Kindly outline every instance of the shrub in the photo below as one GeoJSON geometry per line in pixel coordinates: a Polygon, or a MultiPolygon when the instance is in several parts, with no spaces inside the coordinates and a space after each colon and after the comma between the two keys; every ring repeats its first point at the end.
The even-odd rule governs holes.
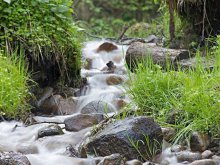
{"type": "Polygon", "coordinates": [[[220,115],[219,117],[220,109],[219,110],[220,102],[220,69],[219,65],[220,55],[220,47],[216,56],[216,63],[214,68],[212,71],[209,69],[205,70],[204,65],[198,53],[197,56],[197,63],[195,67],[187,70],[178,69],[178,71],[170,70],[170,65],[167,65],[167,70],[165,71],[161,69],[158,65],[153,64],[152,60],[148,60],[148,61],[139,65],[133,78],[130,74],[131,83],[127,90],[127,91],[131,96],[134,102],[139,108],[136,115],[145,115],[154,117],[162,124],[169,125],[177,128],[179,132],[177,139],[178,141],[183,135],[188,135],[193,131],[199,131],[209,133],[215,137],[220,137],[220,115]],[[169,117],[172,112],[177,112],[173,122],[169,122],[169,117]]]}
{"type": "Polygon", "coordinates": [[[17,48],[25,50],[25,56],[28,57],[30,64],[30,68],[35,72],[40,72],[44,74],[38,82],[42,81],[46,85],[61,78],[66,84],[73,84],[73,78],[79,77],[80,67],[80,48],[79,33],[77,28],[73,22],[72,15],[73,11],[71,7],[73,1],[69,0],[0,0],[0,43],[9,54],[17,48]]]}
{"type": "Polygon", "coordinates": [[[27,111],[28,107],[27,102],[26,102],[28,98],[28,88],[27,83],[28,79],[27,70],[24,65],[24,60],[21,55],[21,57],[19,58],[15,56],[17,56],[16,54],[13,58],[9,58],[5,56],[4,57],[0,51],[0,54],[0,84],[0,116],[6,116],[6,118],[10,118],[21,117],[22,114],[23,116],[23,112],[27,111]]]}

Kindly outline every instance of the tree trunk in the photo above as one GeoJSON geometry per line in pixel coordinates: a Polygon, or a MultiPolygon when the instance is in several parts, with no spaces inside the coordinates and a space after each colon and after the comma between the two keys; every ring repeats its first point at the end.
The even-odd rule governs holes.
{"type": "Polygon", "coordinates": [[[169,30],[171,42],[175,37],[175,29],[174,14],[174,7],[175,3],[174,5],[174,0],[170,0],[169,3],[169,11],[170,15],[169,30]]]}

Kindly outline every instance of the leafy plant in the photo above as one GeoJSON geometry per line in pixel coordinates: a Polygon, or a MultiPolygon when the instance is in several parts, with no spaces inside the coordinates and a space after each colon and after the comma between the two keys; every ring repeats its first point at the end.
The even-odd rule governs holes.
{"type": "Polygon", "coordinates": [[[46,73],[44,82],[52,81],[50,74],[57,79],[62,78],[66,83],[71,84],[73,81],[72,77],[76,77],[79,76],[80,64],[80,46],[79,33],[77,27],[73,24],[72,15],[73,11],[71,7],[73,1],[69,0],[9,0],[0,0],[0,17],[1,21],[0,26],[0,45],[10,54],[19,46],[18,52],[21,49],[25,50],[25,56],[30,60],[30,66],[34,72],[40,71],[46,73]]]}
{"type": "Polygon", "coordinates": [[[17,55],[15,51],[13,54],[13,57],[8,58],[10,57],[4,56],[1,51],[0,54],[0,78],[1,76],[0,83],[0,116],[5,116],[8,118],[14,118],[19,116],[20,118],[23,113],[24,112],[28,110],[28,106],[27,102],[28,96],[28,87],[27,82],[29,79],[29,77],[27,73],[27,69],[24,64],[25,60],[24,62],[23,54],[17,55]]]}

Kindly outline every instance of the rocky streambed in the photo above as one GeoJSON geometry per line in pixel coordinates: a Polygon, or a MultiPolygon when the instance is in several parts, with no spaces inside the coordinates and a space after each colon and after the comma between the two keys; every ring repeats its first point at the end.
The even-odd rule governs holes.
{"type": "Polygon", "coordinates": [[[163,128],[150,117],[129,117],[118,121],[114,114],[120,113],[123,107],[131,101],[126,94],[122,85],[128,81],[127,71],[124,64],[127,62],[129,68],[133,70],[136,62],[146,55],[146,51],[153,53],[153,59],[163,64],[168,53],[173,62],[189,58],[188,52],[184,50],[174,50],[161,48],[153,43],[145,43],[135,42],[130,46],[122,43],[118,45],[115,43],[103,41],[86,42],[83,52],[83,66],[81,72],[86,79],[81,89],[63,88],[61,92],[49,87],[39,90],[37,97],[34,103],[37,108],[36,113],[29,125],[20,122],[12,121],[6,121],[0,122],[0,164],[43,165],[137,165],[141,164],[148,165],[156,164],[167,165],[171,164],[212,165],[216,165],[220,164],[219,150],[214,147],[210,148],[210,140],[208,136],[195,132],[188,144],[178,145],[171,146],[168,142],[175,134],[175,130],[171,128],[163,128]]]}

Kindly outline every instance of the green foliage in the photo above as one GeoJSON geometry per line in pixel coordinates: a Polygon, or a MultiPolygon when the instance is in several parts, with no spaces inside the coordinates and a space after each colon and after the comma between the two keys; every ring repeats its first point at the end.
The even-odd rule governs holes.
{"type": "Polygon", "coordinates": [[[78,14],[79,18],[83,19],[83,15],[88,15],[86,29],[93,30],[90,32],[100,35],[112,37],[113,36],[118,36],[119,34],[122,30],[123,26],[127,25],[131,25],[137,22],[149,22],[151,19],[151,17],[155,17],[158,15],[157,11],[160,5],[161,0],[152,0],[148,1],[136,0],[129,0],[131,1],[123,0],[116,0],[112,1],[106,0],[83,0],[76,4],[76,11],[80,4],[82,8],[86,6],[88,9],[87,13],[78,11],[78,14]]]}
{"type": "Polygon", "coordinates": [[[15,53],[14,52],[13,57],[9,58],[5,56],[0,52],[0,78],[1,76],[0,83],[0,116],[5,116],[8,118],[14,118],[22,115],[23,112],[27,111],[28,107],[27,108],[28,90],[27,81],[29,80],[26,67],[24,65],[24,59],[21,53],[20,57],[15,53]]]}
{"type": "Polygon", "coordinates": [[[178,69],[178,71],[170,70],[170,66],[168,63],[166,71],[162,70],[158,65],[153,64],[152,59],[150,59],[139,65],[134,77],[130,76],[131,84],[127,90],[133,99],[134,102],[139,108],[136,115],[145,115],[154,117],[162,124],[173,126],[177,128],[179,132],[176,140],[180,140],[182,136],[187,135],[192,131],[196,131],[209,132],[213,137],[220,136],[220,118],[219,114],[220,98],[219,92],[220,82],[220,47],[217,48],[215,59],[216,63],[213,70],[208,69],[204,70],[204,64],[198,52],[197,54],[195,67],[187,70],[178,69]],[[174,119],[174,123],[169,123],[169,117],[172,112],[178,113],[174,119]]]}
{"type": "Polygon", "coordinates": [[[45,66],[45,61],[50,61],[53,66],[56,62],[59,67],[61,77],[66,78],[72,75],[78,75],[80,67],[80,54],[79,33],[77,27],[73,24],[72,17],[73,10],[71,9],[72,1],[70,0],[12,0],[10,1],[0,0],[0,44],[9,52],[13,52],[17,46],[18,47],[25,50],[25,55],[31,58],[31,63],[37,63],[43,67],[45,66]]]}

